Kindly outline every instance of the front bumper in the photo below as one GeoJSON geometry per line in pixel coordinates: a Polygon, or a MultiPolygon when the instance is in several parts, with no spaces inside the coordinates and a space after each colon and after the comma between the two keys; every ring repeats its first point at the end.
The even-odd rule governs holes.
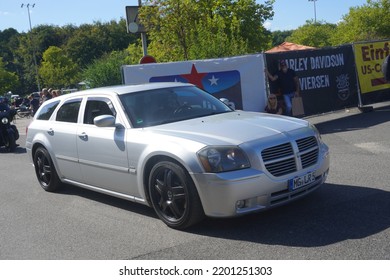
{"type": "Polygon", "coordinates": [[[285,204],[299,198],[305,196],[316,189],[324,183],[327,177],[329,170],[329,152],[327,148],[324,153],[321,153],[318,163],[310,167],[288,175],[278,178],[273,176],[267,172],[253,169],[246,169],[237,171],[221,173],[203,173],[191,174],[196,186],[206,215],[212,217],[231,217],[264,210],[285,204]],[[313,171],[315,175],[315,181],[294,190],[290,190],[288,184],[289,180],[313,171]]]}

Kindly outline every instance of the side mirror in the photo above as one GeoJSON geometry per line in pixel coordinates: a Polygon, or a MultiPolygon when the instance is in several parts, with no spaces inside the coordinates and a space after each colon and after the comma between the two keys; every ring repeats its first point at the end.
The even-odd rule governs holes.
{"type": "Polygon", "coordinates": [[[101,115],[94,118],[94,124],[99,127],[114,127],[115,125],[115,120],[116,120],[114,116],[110,115],[101,115]]]}
{"type": "Polygon", "coordinates": [[[382,71],[384,75],[385,80],[388,82],[390,82],[390,55],[388,56],[387,56],[383,62],[382,67],[382,71]]]}
{"type": "Polygon", "coordinates": [[[232,109],[235,110],[235,106],[234,102],[230,102],[227,98],[220,98],[219,100],[224,103],[224,104],[228,106],[232,109]]]}

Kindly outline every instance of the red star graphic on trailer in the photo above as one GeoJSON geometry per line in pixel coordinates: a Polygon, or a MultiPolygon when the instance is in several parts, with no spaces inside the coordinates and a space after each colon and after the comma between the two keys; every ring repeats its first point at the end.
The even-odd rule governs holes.
{"type": "Polygon", "coordinates": [[[205,89],[203,88],[202,79],[208,74],[206,73],[198,73],[196,68],[194,64],[192,65],[191,74],[185,74],[179,75],[182,77],[188,81],[188,82],[193,84],[202,89],[205,89]]]}

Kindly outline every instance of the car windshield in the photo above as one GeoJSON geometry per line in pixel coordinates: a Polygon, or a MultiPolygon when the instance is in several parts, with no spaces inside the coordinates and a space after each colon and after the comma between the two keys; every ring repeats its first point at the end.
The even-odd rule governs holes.
{"type": "Polygon", "coordinates": [[[210,115],[219,114],[232,111],[232,109],[219,100],[208,93],[194,86],[182,87],[165,88],[126,94],[120,96],[121,101],[131,122],[135,128],[139,128],[185,120],[202,117],[210,115]]]}

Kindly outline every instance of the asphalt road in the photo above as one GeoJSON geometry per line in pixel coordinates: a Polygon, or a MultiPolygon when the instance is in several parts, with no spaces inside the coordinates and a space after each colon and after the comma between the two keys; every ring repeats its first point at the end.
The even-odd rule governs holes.
{"type": "Polygon", "coordinates": [[[16,120],[21,136],[17,152],[9,154],[0,149],[0,260],[15,259],[157,259],[284,259],[354,259],[390,259],[390,103],[377,104],[374,112],[361,113],[356,109],[307,118],[317,125],[331,151],[331,171],[326,184],[311,195],[292,204],[269,211],[233,219],[208,219],[187,231],[179,231],[168,228],[158,219],[151,208],[70,186],[57,193],[47,193],[41,189],[25,152],[25,127],[28,120],[16,120]]]}

